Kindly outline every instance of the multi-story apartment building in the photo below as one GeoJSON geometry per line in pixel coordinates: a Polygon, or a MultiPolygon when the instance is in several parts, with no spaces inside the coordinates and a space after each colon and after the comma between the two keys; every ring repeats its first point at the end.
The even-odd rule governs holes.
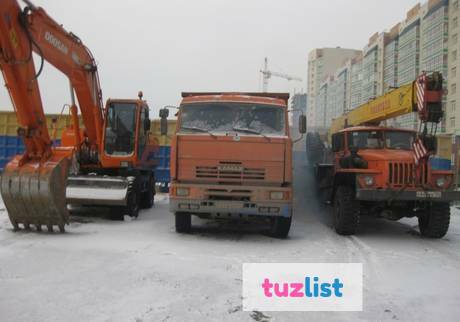
{"type": "Polygon", "coordinates": [[[362,104],[363,101],[362,96],[362,81],[363,77],[362,72],[362,54],[358,54],[356,57],[350,60],[350,101],[348,109],[351,110],[362,104]]]}
{"type": "Polygon", "coordinates": [[[399,23],[393,26],[387,36],[386,43],[384,47],[383,70],[383,93],[386,93],[393,88],[397,87],[398,83],[398,53],[399,35],[399,31],[400,25],[399,23]]]}
{"type": "MultiPolygon", "coordinates": [[[[405,20],[400,25],[399,30],[398,53],[398,81],[397,85],[401,86],[413,81],[420,74],[420,32],[421,10],[421,5],[419,3],[407,12],[405,20]]],[[[396,118],[395,125],[400,127],[417,129],[417,117],[416,113],[412,113],[396,118]]]]}
{"type": "Polygon", "coordinates": [[[363,55],[362,72],[363,76],[362,85],[362,101],[366,102],[375,98],[383,93],[383,71],[384,51],[384,47],[388,33],[375,33],[369,40],[369,42],[363,50],[363,55]]]}
{"type": "MultiPolygon", "coordinates": [[[[431,72],[436,71],[442,72],[446,81],[445,87],[448,93],[445,97],[444,108],[446,117],[440,127],[442,132],[454,133],[458,126],[460,136],[460,109],[456,109],[460,102],[460,75],[457,71],[460,60],[460,0],[429,0],[422,5],[418,4],[407,12],[405,20],[393,26],[388,32],[376,33],[371,36],[362,53],[357,52],[341,66],[328,74],[335,76],[326,82],[319,82],[323,87],[323,100],[320,105],[315,105],[315,111],[319,111],[326,107],[326,112],[320,114],[322,126],[327,125],[331,118],[335,117],[395,88],[411,82],[423,71],[431,72]]],[[[394,126],[417,129],[418,125],[418,117],[415,112],[389,121],[394,126]]]]}
{"type": "MultiPolygon", "coordinates": [[[[315,109],[315,113],[316,117],[315,122],[313,126],[318,129],[325,129],[329,126],[328,125],[326,121],[327,119],[327,114],[326,116],[327,111],[328,101],[328,83],[329,82],[325,81],[320,86],[315,103],[316,103],[315,109]]],[[[307,122],[308,120],[308,115],[307,117],[307,122]]]]}
{"type": "MultiPolygon", "coordinates": [[[[440,71],[446,79],[448,73],[448,4],[448,0],[429,0],[422,8],[420,59],[420,71],[440,71]]],[[[445,133],[446,127],[446,117],[441,122],[441,131],[445,133]]],[[[446,112],[446,95],[443,101],[443,108],[446,112]]],[[[450,113],[446,116],[450,117],[450,113]]]]}
{"type": "Polygon", "coordinates": [[[317,97],[319,93],[320,86],[328,75],[333,75],[337,69],[343,65],[344,61],[353,57],[359,52],[358,50],[342,48],[339,47],[335,48],[326,48],[316,49],[310,52],[308,58],[308,69],[307,82],[308,104],[307,102],[308,109],[307,118],[309,127],[313,128],[316,124],[317,97]]]}
{"type": "Polygon", "coordinates": [[[446,113],[446,132],[453,134],[460,135],[460,99],[459,92],[457,88],[460,83],[460,73],[459,58],[460,49],[459,45],[460,31],[460,7],[459,0],[449,0],[449,10],[448,49],[448,62],[447,85],[448,92],[447,96],[446,113]]]}
{"type": "Polygon", "coordinates": [[[338,69],[334,77],[335,89],[336,100],[333,113],[333,118],[339,117],[349,110],[350,106],[350,97],[351,75],[350,70],[351,66],[351,62],[349,59],[342,68],[338,69]]]}
{"type": "Polygon", "coordinates": [[[335,117],[336,112],[338,108],[339,102],[338,92],[336,79],[332,76],[327,79],[328,92],[327,93],[326,115],[326,127],[329,127],[331,122],[335,117]]]}

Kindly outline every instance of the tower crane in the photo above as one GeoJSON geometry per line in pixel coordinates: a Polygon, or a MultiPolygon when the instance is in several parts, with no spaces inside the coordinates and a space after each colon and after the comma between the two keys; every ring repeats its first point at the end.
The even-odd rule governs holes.
{"type": "Polygon", "coordinates": [[[265,57],[264,64],[264,69],[260,70],[260,74],[261,72],[263,76],[263,92],[267,92],[268,88],[268,83],[269,79],[273,76],[286,79],[286,80],[291,81],[297,81],[302,82],[302,78],[282,73],[278,72],[270,71],[268,68],[268,59],[269,58],[265,57]]]}

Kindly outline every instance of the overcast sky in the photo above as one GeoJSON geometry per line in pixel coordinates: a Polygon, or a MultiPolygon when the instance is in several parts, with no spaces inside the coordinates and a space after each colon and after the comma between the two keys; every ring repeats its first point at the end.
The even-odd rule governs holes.
{"type": "MultiPolygon", "coordinates": [[[[406,11],[416,4],[415,0],[325,0],[319,1],[299,0],[92,0],[31,0],[37,5],[41,6],[59,23],[79,36],[93,53],[98,63],[104,100],[110,97],[134,98],[141,89],[155,114],[150,117],[157,117],[158,108],[167,105],[178,105],[181,91],[256,91],[261,89],[260,71],[265,55],[269,58],[269,69],[303,77],[303,82],[289,82],[273,78],[270,82],[268,90],[298,92],[306,88],[307,55],[310,50],[320,47],[340,47],[362,49],[374,32],[389,29],[396,23],[404,19],[406,11]]],[[[58,112],[63,104],[69,102],[67,78],[47,64],[40,78],[41,91],[47,113],[58,112]]],[[[0,110],[13,110],[6,91],[3,87],[0,91],[0,110]]]]}

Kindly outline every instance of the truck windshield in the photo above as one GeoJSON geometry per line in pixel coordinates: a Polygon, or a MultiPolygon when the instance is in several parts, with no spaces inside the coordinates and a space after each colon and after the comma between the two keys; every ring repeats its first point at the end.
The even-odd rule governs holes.
{"type": "Polygon", "coordinates": [[[129,155],[134,152],[135,142],[135,130],[137,105],[133,103],[113,103],[108,106],[106,125],[105,138],[105,153],[112,155],[129,155]]]}
{"type": "Polygon", "coordinates": [[[384,145],[383,136],[383,131],[354,131],[348,133],[348,147],[355,147],[359,149],[382,149],[384,145]]]}
{"type": "Polygon", "coordinates": [[[380,149],[385,148],[389,149],[406,150],[412,150],[412,144],[415,139],[415,134],[411,132],[407,131],[385,131],[354,131],[348,133],[348,147],[356,147],[359,149],[380,149]]]}
{"type": "Polygon", "coordinates": [[[238,132],[251,135],[285,135],[285,112],[284,107],[258,104],[234,103],[217,102],[219,103],[200,103],[186,104],[181,107],[180,118],[181,127],[179,131],[183,133],[202,132],[206,132],[210,133],[219,132],[238,132]]]}
{"type": "Polygon", "coordinates": [[[415,134],[411,132],[401,131],[385,131],[385,144],[387,149],[408,150],[412,150],[412,145],[415,139],[415,134]]]}

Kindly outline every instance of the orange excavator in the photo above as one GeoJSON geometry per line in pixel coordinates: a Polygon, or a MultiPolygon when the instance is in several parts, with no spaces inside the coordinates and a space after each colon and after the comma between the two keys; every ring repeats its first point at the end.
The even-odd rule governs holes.
{"type": "Polygon", "coordinates": [[[39,232],[44,225],[51,232],[56,225],[62,233],[69,220],[68,205],[110,206],[113,219],[123,219],[125,214],[136,217],[140,207],[152,207],[155,190],[154,162],[149,159],[157,146],[150,139],[149,108],[141,93],[137,99],[109,99],[104,107],[95,60],[89,50],[75,34],[67,31],[42,9],[27,0],[23,9],[15,0],[1,0],[0,5],[0,67],[17,116],[18,124],[17,134],[24,140],[25,153],[18,155],[8,163],[1,177],[1,194],[14,229],[29,229],[34,225],[39,232]],[[70,84],[70,110],[72,125],[63,131],[60,146],[55,146],[48,130],[39,88],[38,79],[43,69],[44,60],[48,62],[68,77],[70,84]],[[40,62],[38,71],[34,64],[33,53],[37,54],[40,62]],[[80,125],[75,93],[84,127],[80,125]]]}

